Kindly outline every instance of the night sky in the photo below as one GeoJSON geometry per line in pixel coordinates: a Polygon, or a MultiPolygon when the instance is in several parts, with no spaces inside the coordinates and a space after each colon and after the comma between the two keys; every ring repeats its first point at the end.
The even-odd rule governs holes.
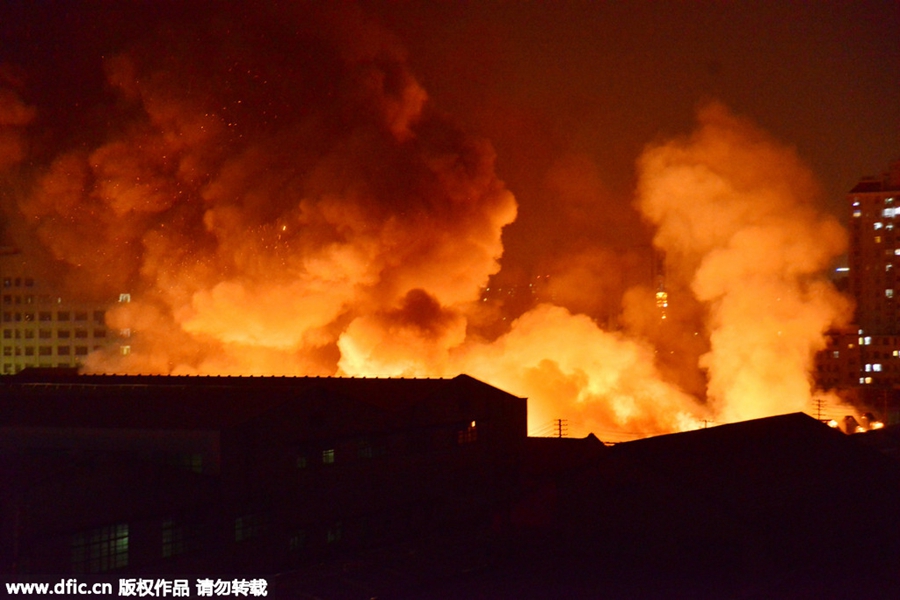
{"type": "MultiPolygon", "coordinates": [[[[633,191],[634,161],[644,146],[658,138],[690,132],[698,104],[715,98],[798,152],[822,183],[826,207],[844,220],[843,196],[863,175],[879,175],[900,153],[900,6],[894,1],[873,2],[595,2],[373,3],[371,9],[403,40],[410,53],[410,62],[436,103],[492,140],[498,151],[498,171],[516,195],[521,207],[518,223],[509,228],[507,251],[517,250],[539,232],[553,210],[552,187],[548,189],[548,172],[583,161],[584,168],[595,169],[598,189],[609,196],[611,211],[628,204],[633,191]]],[[[627,218],[617,213],[602,216],[613,230],[627,218]]]]}

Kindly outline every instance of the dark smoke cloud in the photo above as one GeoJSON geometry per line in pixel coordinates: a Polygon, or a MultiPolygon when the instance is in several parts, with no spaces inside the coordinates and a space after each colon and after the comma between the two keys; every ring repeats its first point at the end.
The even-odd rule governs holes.
{"type": "MultiPolygon", "coordinates": [[[[93,356],[92,369],[172,372],[334,372],[339,332],[363,314],[383,315],[389,321],[403,315],[432,332],[448,324],[445,319],[422,320],[477,300],[501,253],[500,230],[515,217],[515,202],[493,172],[494,153],[488,143],[466,136],[453,123],[427,108],[427,94],[407,69],[399,42],[351,6],[274,5],[266,9],[223,8],[199,22],[166,21],[103,59],[108,112],[102,126],[82,133],[82,144],[55,152],[12,206],[52,255],[78,273],[68,284],[103,298],[130,292],[134,301],[109,313],[110,324],[135,332],[129,356],[93,356]]],[[[9,126],[24,126],[34,113],[12,97],[0,96],[9,126]]]]}

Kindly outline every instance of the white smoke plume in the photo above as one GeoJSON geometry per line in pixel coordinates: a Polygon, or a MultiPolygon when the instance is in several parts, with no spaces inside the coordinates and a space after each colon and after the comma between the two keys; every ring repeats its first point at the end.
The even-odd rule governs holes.
{"type": "Polygon", "coordinates": [[[707,311],[704,324],[711,348],[700,360],[708,375],[708,397],[722,421],[733,421],[808,409],[812,391],[811,373],[815,351],[824,347],[823,332],[849,312],[846,302],[822,275],[845,247],[845,233],[837,220],[817,210],[818,190],[812,175],[795,154],[719,104],[711,104],[699,112],[699,127],[692,135],[650,147],[640,159],[639,208],[657,228],[654,243],[667,253],[672,278],[686,283],[707,311]]]}

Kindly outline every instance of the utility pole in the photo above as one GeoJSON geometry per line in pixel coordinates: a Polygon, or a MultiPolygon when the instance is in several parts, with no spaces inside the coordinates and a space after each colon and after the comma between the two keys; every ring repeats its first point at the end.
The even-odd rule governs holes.
{"type": "Polygon", "coordinates": [[[558,438],[563,438],[566,433],[567,424],[567,420],[563,419],[557,419],[557,428],[558,438]]]}
{"type": "Polygon", "coordinates": [[[822,421],[822,413],[825,406],[826,401],[823,397],[819,396],[814,399],[814,401],[816,412],[816,416],[817,420],[822,421]]]}

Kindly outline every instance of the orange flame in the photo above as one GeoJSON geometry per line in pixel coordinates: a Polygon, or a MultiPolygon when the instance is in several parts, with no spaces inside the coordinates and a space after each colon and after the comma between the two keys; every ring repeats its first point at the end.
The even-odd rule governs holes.
{"type": "MultiPolygon", "coordinates": [[[[804,408],[809,399],[811,354],[823,344],[822,332],[847,307],[819,274],[844,247],[843,229],[816,210],[814,179],[792,152],[716,104],[701,111],[699,129],[690,136],[651,146],[641,158],[637,207],[655,228],[655,245],[669,257],[665,293],[628,276],[641,263],[635,256],[585,245],[576,258],[561,260],[521,315],[481,296],[500,268],[502,231],[517,218],[517,201],[495,173],[492,145],[467,135],[428,105],[426,93],[409,71],[395,40],[350,7],[331,7],[283,34],[296,43],[295,54],[239,43],[221,28],[177,38],[185,53],[174,60],[151,43],[107,59],[106,74],[116,98],[116,125],[89,135],[77,149],[63,148],[31,179],[18,187],[16,222],[70,268],[67,286],[113,298],[128,291],[132,301],[117,304],[106,314],[109,327],[131,332],[127,353],[115,346],[88,356],[86,371],[128,373],[449,376],[464,372],[528,399],[531,428],[564,416],[571,434],[655,434],[804,408]]],[[[16,97],[0,89],[0,170],[23,159],[22,130],[34,116],[16,97]]],[[[569,210],[582,217],[601,186],[590,166],[579,159],[550,174],[555,189],[578,199],[569,210]],[[586,172],[590,185],[574,185],[569,174],[586,172]]]]}

